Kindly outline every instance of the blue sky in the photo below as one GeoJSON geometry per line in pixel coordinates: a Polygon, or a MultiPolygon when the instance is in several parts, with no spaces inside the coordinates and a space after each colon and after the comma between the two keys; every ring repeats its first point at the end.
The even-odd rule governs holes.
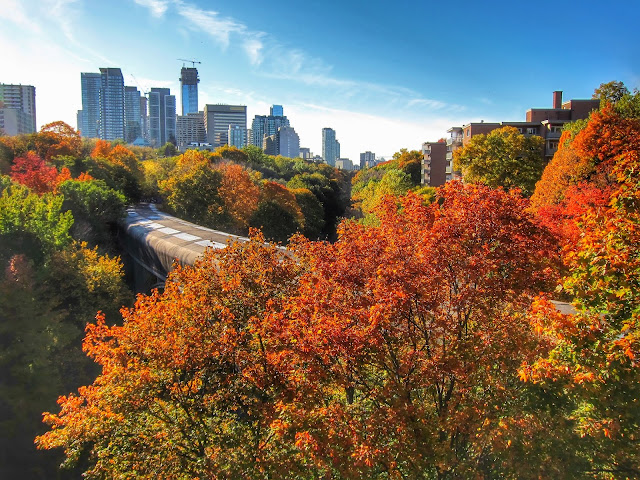
{"type": "Polygon", "coordinates": [[[421,1],[308,1],[100,0],[0,0],[0,82],[36,85],[38,125],[60,119],[76,127],[76,111],[81,107],[79,74],[109,66],[122,68],[127,86],[169,87],[179,100],[179,58],[199,60],[201,110],[205,103],[246,103],[249,123],[255,114],[266,114],[271,104],[282,104],[303,145],[321,155],[321,128],[334,127],[342,147],[342,156],[357,160],[359,153],[370,149],[380,156],[389,156],[401,148],[419,149],[422,142],[445,137],[447,128],[473,121],[523,120],[528,107],[550,107],[553,90],[564,90],[564,98],[588,98],[600,83],[620,79],[631,89],[640,87],[640,44],[637,31],[640,20],[639,0],[609,2],[559,0],[549,3],[498,0],[443,2],[421,1]]]}

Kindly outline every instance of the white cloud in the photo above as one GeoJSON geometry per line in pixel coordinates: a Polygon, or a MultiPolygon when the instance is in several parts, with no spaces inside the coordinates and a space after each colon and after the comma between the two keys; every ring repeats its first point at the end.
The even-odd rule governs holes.
{"type": "Polygon", "coordinates": [[[253,38],[249,38],[245,41],[243,46],[251,64],[254,66],[259,66],[262,62],[262,56],[261,54],[264,48],[264,44],[257,35],[253,38]]]}
{"type": "MultiPolygon", "coordinates": [[[[216,11],[202,9],[195,5],[182,0],[172,0],[178,14],[189,23],[186,28],[207,34],[224,50],[235,44],[240,45],[255,75],[265,78],[289,81],[304,85],[331,89],[330,95],[340,95],[343,99],[356,98],[371,98],[381,102],[392,103],[399,108],[440,110],[446,108],[459,111],[460,107],[432,99],[426,99],[416,92],[407,88],[357,81],[341,78],[333,74],[333,67],[321,59],[309,55],[300,49],[284,45],[271,35],[264,32],[251,30],[244,24],[232,18],[223,17],[216,11]]],[[[134,0],[138,3],[157,3],[153,0],[134,0]]],[[[166,0],[163,4],[166,10],[166,0]]]]}
{"type": "Polygon", "coordinates": [[[237,34],[243,37],[256,35],[249,34],[246,26],[231,19],[227,18],[221,18],[218,12],[212,11],[204,10],[177,0],[176,3],[180,15],[190,22],[190,26],[198,29],[208,34],[212,37],[225,49],[229,46],[231,34],[237,34]]]}
{"type": "Polygon", "coordinates": [[[78,3],[78,0],[45,0],[45,4],[44,8],[47,13],[49,19],[53,20],[64,34],[66,38],[75,43],[73,32],[73,22],[76,16],[74,5],[78,3]]]}
{"type": "Polygon", "coordinates": [[[148,8],[151,12],[154,17],[158,18],[162,17],[167,10],[169,5],[169,0],[134,0],[136,4],[148,8]]]}

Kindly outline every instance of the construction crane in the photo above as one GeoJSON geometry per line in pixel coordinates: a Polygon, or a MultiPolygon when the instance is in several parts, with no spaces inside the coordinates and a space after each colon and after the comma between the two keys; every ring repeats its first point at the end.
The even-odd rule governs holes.
{"type": "Polygon", "coordinates": [[[129,74],[132,78],[140,90],[143,94],[145,97],[149,92],[150,90],[147,88],[145,88],[141,85],[140,84],[137,79],[133,74],[129,74]]]}
{"type": "MultiPolygon", "coordinates": [[[[177,60],[181,61],[186,62],[192,63],[192,67],[195,68],[195,64],[201,64],[202,62],[195,60],[178,58],[177,60]]],[[[183,67],[185,66],[183,62],[183,67]]]]}

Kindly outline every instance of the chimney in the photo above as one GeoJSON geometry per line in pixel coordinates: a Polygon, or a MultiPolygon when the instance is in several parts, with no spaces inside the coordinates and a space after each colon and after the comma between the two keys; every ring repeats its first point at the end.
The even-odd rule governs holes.
{"type": "Polygon", "coordinates": [[[553,109],[558,109],[562,108],[562,91],[554,91],[553,94],[553,109]]]}

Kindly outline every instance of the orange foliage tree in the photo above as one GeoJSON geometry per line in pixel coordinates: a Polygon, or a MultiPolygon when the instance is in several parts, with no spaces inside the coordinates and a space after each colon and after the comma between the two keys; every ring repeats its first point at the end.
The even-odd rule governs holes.
{"type": "Polygon", "coordinates": [[[586,156],[596,159],[596,168],[604,171],[611,185],[607,207],[586,209],[578,218],[575,248],[566,248],[564,261],[569,268],[561,286],[574,300],[575,314],[563,315],[554,310],[545,299],[540,300],[531,318],[539,334],[541,343],[547,343],[550,350],[522,370],[522,377],[550,389],[561,389],[564,408],[563,414],[571,423],[571,427],[585,439],[578,450],[588,462],[588,471],[597,478],[637,478],[640,474],[640,454],[638,448],[640,425],[640,410],[637,405],[640,394],[640,373],[638,361],[640,353],[640,248],[640,122],[614,116],[608,108],[594,117],[576,139],[577,147],[586,156]]]}
{"type": "Polygon", "coordinates": [[[91,158],[95,159],[100,158],[108,158],[110,152],[112,148],[111,143],[105,140],[97,139],[94,148],[91,153],[91,158]]]}
{"type": "Polygon", "coordinates": [[[395,199],[388,198],[378,211],[380,225],[372,228],[355,223],[343,224],[337,244],[300,242],[293,251],[310,267],[301,279],[298,295],[290,300],[284,312],[274,315],[273,325],[282,325],[290,347],[289,367],[295,371],[306,400],[293,406],[291,416],[300,423],[296,443],[331,478],[468,478],[481,473],[491,478],[501,469],[491,442],[500,433],[504,418],[521,415],[515,400],[521,393],[516,374],[522,361],[532,356],[534,345],[525,317],[531,296],[553,284],[549,260],[555,246],[548,233],[536,226],[525,210],[528,203],[516,195],[480,186],[451,183],[439,191],[438,199],[427,208],[416,194],[403,198],[400,212],[395,199]]]}
{"type": "Polygon", "coordinates": [[[108,327],[100,315],[97,323],[88,325],[84,348],[102,367],[102,373],[91,386],[81,388],[78,394],[60,398],[61,413],[44,415],[52,430],[37,439],[39,448],[65,447],[69,463],[77,460],[85,449],[90,451],[93,465],[86,474],[88,478],[116,478],[133,475],[138,478],[280,478],[304,474],[304,461],[296,454],[293,441],[285,442],[282,417],[286,404],[291,402],[295,389],[275,367],[279,357],[277,340],[265,320],[265,310],[279,307],[295,288],[299,267],[295,261],[258,238],[246,246],[233,245],[224,250],[211,251],[193,268],[177,268],[171,275],[164,292],[139,297],[133,309],[124,311],[124,326],[108,327]]]}
{"type": "Polygon", "coordinates": [[[637,150],[640,145],[640,120],[624,118],[615,112],[611,105],[606,105],[602,110],[594,113],[582,129],[573,138],[570,131],[563,132],[558,150],[545,170],[532,198],[532,206],[537,212],[542,222],[557,233],[566,245],[574,245],[580,232],[576,223],[581,216],[590,209],[601,209],[606,207],[615,188],[615,177],[612,172],[621,152],[637,150]]]}
{"type": "Polygon", "coordinates": [[[62,121],[56,121],[43,126],[36,136],[35,142],[37,151],[47,160],[51,160],[54,156],[64,155],[80,157],[82,148],[82,140],[79,133],[69,125],[62,121]]]}
{"type": "Polygon", "coordinates": [[[453,183],[441,190],[437,201],[427,207],[413,194],[403,199],[401,209],[394,198],[381,205],[379,226],[344,223],[337,244],[296,240],[292,256],[258,241],[213,252],[193,268],[176,269],[163,294],[140,297],[121,327],[107,327],[102,319],[87,328],[85,349],[103,368],[94,384],[60,400],[61,412],[44,415],[52,430],[37,439],[39,448],[64,447],[70,463],[90,449],[92,465],[86,476],[96,478],[135,474],[137,478],[362,478],[468,477],[477,472],[496,477],[500,470],[494,437],[500,436],[504,418],[518,415],[522,385],[515,375],[523,360],[533,360],[531,334],[524,316],[530,297],[548,284],[552,238],[531,221],[522,197],[484,187],[453,183]]]}
{"type": "Polygon", "coordinates": [[[224,163],[217,167],[222,174],[222,178],[219,189],[219,193],[226,210],[231,217],[233,225],[238,231],[246,231],[252,214],[257,209],[260,191],[258,187],[248,171],[239,165],[224,163]]]}

